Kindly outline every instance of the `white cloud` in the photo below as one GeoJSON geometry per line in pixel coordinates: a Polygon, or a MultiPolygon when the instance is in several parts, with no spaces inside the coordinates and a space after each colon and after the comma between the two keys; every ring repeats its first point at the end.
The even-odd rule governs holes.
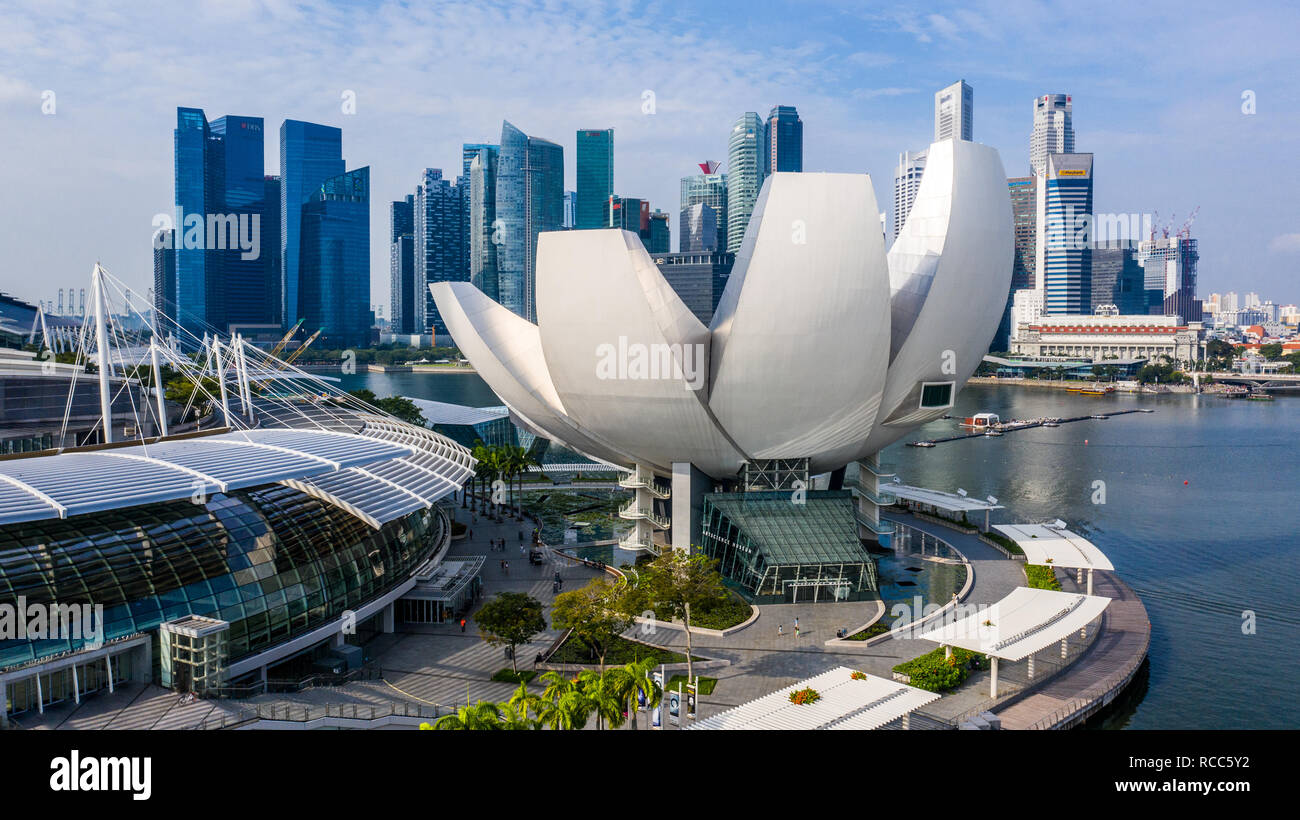
{"type": "Polygon", "coordinates": [[[1300,253],[1300,233],[1287,233],[1276,236],[1269,244],[1269,251],[1276,253],[1300,253]]]}

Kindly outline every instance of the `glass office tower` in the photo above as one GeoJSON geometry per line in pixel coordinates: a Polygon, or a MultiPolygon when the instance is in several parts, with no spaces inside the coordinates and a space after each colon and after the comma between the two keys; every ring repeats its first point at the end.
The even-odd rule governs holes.
{"type": "Polygon", "coordinates": [[[756,112],[746,112],[737,119],[732,129],[729,142],[728,177],[727,250],[733,254],[740,248],[757,197],[767,173],[765,125],[756,112]]]}
{"type": "Polygon", "coordinates": [[[220,299],[216,301],[209,322],[222,331],[232,324],[268,324],[279,321],[278,310],[273,309],[271,299],[274,293],[261,239],[265,224],[265,209],[264,139],[262,118],[227,115],[213,121],[209,129],[213,140],[209,145],[209,154],[216,153],[214,171],[219,168],[221,175],[220,192],[223,200],[221,233],[226,235],[214,237],[216,247],[211,252],[219,283],[220,299]],[[255,242],[256,254],[240,245],[246,238],[255,242]],[[245,232],[245,226],[258,232],[258,237],[235,235],[245,232]]]}
{"type": "Polygon", "coordinates": [[[207,161],[207,150],[210,137],[209,125],[202,109],[177,108],[177,127],[174,131],[174,202],[178,219],[175,225],[175,293],[172,299],[176,309],[175,318],[184,329],[198,338],[202,338],[209,322],[209,306],[216,294],[217,276],[209,274],[209,262],[204,234],[206,215],[218,201],[207,161]]]}
{"type": "Polygon", "coordinates": [[[299,302],[308,329],[323,328],[321,344],[322,348],[348,348],[364,346],[370,342],[369,167],[364,167],[326,179],[301,210],[301,244],[299,302]]]}
{"type": "Polygon", "coordinates": [[[713,172],[693,175],[681,178],[681,190],[679,224],[680,248],[681,252],[696,251],[725,251],[728,242],[727,227],[728,174],[713,172]],[[704,233],[692,229],[691,207],[702,203],[713,210],[717,229],[712,233],[704,233]]]}
{"type": "Polygon", "coordinates": [[[416,332],[446,336],[447,329],[438,312],[428,287],[429,283],[449,281],[468,281],[469,272],[465,265],[464,240],[462,228],[462,189],[443,178],[441,169],[428,168],[424,171],[416,190],[413,215],[414,255],[415,279],[419,293],[414,302],[416,332]]]}
{"type": "Polygon", "coordinates": [[[614,137],[613,129],[577,131],[576,150],[577,202],[574,224],[575,229],[590,229],[604,227],[604,214],[607,201],[614,191],[613,141],[614,137]]]}
{"type": "Polygon", "coordinates": [[[563,229],[563,149],[557,144],[540,138],[530,137],[507,121],[503,125],[496,183],[496,222],[492,238],[497,240],[497,272],[498,302],[530,321],[535,321],[535,278],[537,237],[540,232],[563,229]]]}
{"type": "Polygon", "coordinates": [[[1038,235],[1043,237],[1041,247],[1037,248],[1037,276],[1044,295],[1044,313],[1049,314],[1086,314],[1090,312],[1092,292],[1091,273],[1091,242],[1089,234],[1081,229],[1091,217],[1093,204],[1093,154],[1055,153],[1046,156],[1046,175],[1038,178],[1038,235]]]}
{"type": "Polygon", "coordinates": [[[500,234],[494,227],[497,217],[496,181],[499,155],[499,146],[487,145],[479,147],[470,164],[470,205],[469,209],[470,281],[493,300],[500,301],[497,271],[497,253],[500,234]]]}
{"type": "Polygon", "coordinates": [[[415,284],[414,251],[414,195],[408,195],[404,200],[392,202],[390,208],[390,315],[392,334],[409,334],[416,333],[414,306],[416,297],[415,284]]]}
{"type": "Polygon", "coordinates": [[[766,127],[768,157],[766,161],[767,173],[782,172],[802,172],[803,168],[802,135],[802,122],[795,107],[779,105],[771,109],[766,127]]]}
{"type": "Polygon", "coordinates": [[[303,205],[317,193],[326,180],[344,173],[345,164],[341,154],[341,129],[302,121],[286,120],[280,130],[281,206],[281,321],[285,327],[291,326],[304,315],[299,289],[301,272],[300,249],[302,245],[301,226],[303,205]]]}

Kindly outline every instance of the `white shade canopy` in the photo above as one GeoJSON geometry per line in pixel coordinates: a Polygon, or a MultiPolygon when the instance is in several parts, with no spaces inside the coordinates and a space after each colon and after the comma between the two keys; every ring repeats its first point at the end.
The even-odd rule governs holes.
{"type": "Polygon", "coordinates": [[[1087,625],[1105,610],[1111,598],[1020,587],[998,602],[968,617],[921,632],[917,637],[944,645],[963,648],[1006,660],[1016,661],[1069,637],[1087,625]]]}
{"type": "Polygon", "coordinates": [[[841,665],[821,674],[793,684],[770,694],[699,721],[692,729],[757,730],[865,729],[877,728],[939,698],[937,694],[873,675],[857,681],[850,676],[854,670],[841,665]],[[815,703],[798,705],[789,700],[790,693],[808,687],[819,693],[820,697],[815,703]]]}
{"type": "Polygon", "coordinates": [[[916,503],[926,504],[948,512],[964,512],[1002,509],[1003,505],[995,504],[976,498],[924,488],[907,485],[889,484],[883,488],[902,499],[916,503]]]}
{"type": "Polygon", "coordinates": [[[1102,551],[1089,541],[1076,533],[1039,524],[1019,524],[1015,525],[995,525],[994,528],[1013,540],[1025,553],[1027,563],[1075,569],[1092,569],[1114,571],[1114,566],[1102,551]]]}

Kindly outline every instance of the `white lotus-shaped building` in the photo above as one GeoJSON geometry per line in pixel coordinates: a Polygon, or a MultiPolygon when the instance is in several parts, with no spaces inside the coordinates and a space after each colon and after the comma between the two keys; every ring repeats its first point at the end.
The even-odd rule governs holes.
{"type": "Polygon", "coordinates": [[[976,143],[948,140],[931,145],[925,175],[901,233],[887,253],[869,175],[779,172],[766,179],[710,327],[701,323],[672,290],[635,234],[614,229],[542,233],[538,241],[535,324],[520,318],[468,283],[440,283],[429,286],[456,344],[521,424],[591,457],[634,470],[644,484],[690,464],[714,480],[734,480],[748,464],[797,459],[814,475],[869,457],[917,426],[942,414],[979,364],[997,328],[1009,291],[1014,246],[1006,175],[996,150],[976,143]]]}

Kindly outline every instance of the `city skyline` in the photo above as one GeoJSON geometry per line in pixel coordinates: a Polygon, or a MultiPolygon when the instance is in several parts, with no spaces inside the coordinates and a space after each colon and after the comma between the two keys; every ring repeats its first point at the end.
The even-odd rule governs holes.
{"type": "MultiPolygon", "coordinates": [[[[677,200],[680,181],[703,156],[724,157],[729,126],[743,111],[789,103],[812,125],[804,145],[804,170],[871,173],[878,201],[889,202],[890,173],[899,152],[922,146],[931,130],[934,93],[962,77],[980,92],[980,141],[999,149],[1010,176],[1027,174],[1032,100],[1046,94],[1070,94],[1078,149],[1094,153],[1104,170],[1093,196],[1099,212],[1153,213],[1176,223],[1201,205],[1193,233],[1200,241],[1200,291],[1260,291],[1282,304],[1299,300],[1300,236],[1288,222],[1286,175],[1261,171],[1258,156],[1288,156],[1300,135],[1293,95],[1278,79],[1294,73],[1294,22],[1282,15],[1244,11],[1212,28],[1193,13],[1174,18],[1149,8],[1120,21],[1102,11],[1079,26],[1076,43],[1110,43],[1103,58],[1061,52],[1029,36],[1047,12],[1023,6],[995,16],[958,10],[927,15],[895,12],[844,20],[844,9],[811,19],[796,44],[779,28],[779,14],[760,14],[742,24],[751,37],[734,38],[707,25],[721,10],[670,9],[658,18],[635,18],[616,32],[600,31],[600,11],[561,7],[524,16],[490,6],[481,12],[532,71],[506,93],[489,47],[476,42],[456,57],[466,78],[482,68],[482,85],[414,91],[393,78],[400,65],[433,72],[448,59],[431,46],[389,55],[385,37],[411,44],[435,28],[464,43],[472,23],[465,8],[401,9],[383,4],[365,11],[323,6],[315,13],[353,27],[360,46],[347,52],[331,41],[303,48],[301,71],[276,67],[290,82],[273,89],[255,79],[282,59],[237,42],[231,55],[219,57],[195,45],[197,35],[178,31],[175,43],[160,50],[146,38],[176,12],[153,14],[147,27],[127,8],[105,23],[114,32],[71,61],[58,56],[76,42],[75,25],[104,15],[39,9],[12,13],[0,66],[0,104],[8,124],[3,147],[24,156],[12,180],[29,195],[5,200],[3,216],[17,237],[0,288],[31,300],[52,300],[58,287],[79,286],[95,257],[143,294],[151,282],[153,216],[171,211],[170,137],[177,105],[264,119],[269,130],[292,118],[341,128],[349,167],[372,167],[371,234],[388,235],[389,203],[401,199],[424,167],[456,168],[463,144],[491,139],[502,118],[520,123],[574,157],[576,128],[594,126],[619,130],[620,188],[659,204],[677,200]],[[586,60],[541,71],[575,43],[606,44],[644,57],[635,73],[620,66],[594,77],[586,60]],[[685,72],[650,48],[656,34],[685,30],[703,68],[685,72]],[[1215,65],[1195,60],[1185,43],[1212,41],[1224,59],[1215,65]],[[123,64],[110,83],[89,68],[110,58],[123,64]],[[78,242],[65,242],[67,203],[74,200],[78,242]],[[859,50],[854,31],[877,34],[878,51],[859,50]],[[702,96],[692,83],[713,68],[717,87],[702,96]],[[771,49],[735,47],[738,40],[774,43],[771,49]],[[1210,153],[1223,159],[1208,169],[1199,159],[1210,153]],[[1143,19],[1161,23],[1155,42],[1143,19]],[[536,35],[538,25],[556,34],[543,43],[536,35]],[[28,284],[39,267],[40,290],[28,284]]],[[[293,30],[296,11],[276,15],[207,9],[201,13],[210,25],[258,24],[291,44],[304,44],[293,30]]],[[[371,302],[388,302],[389,247],[371,242],[371,302]]],[[[267,145],[264,172],[280,174],[274,145],[267,145]]],[[[568,161],[563,188],[575,189],[573,160],[568,161]]]]}

